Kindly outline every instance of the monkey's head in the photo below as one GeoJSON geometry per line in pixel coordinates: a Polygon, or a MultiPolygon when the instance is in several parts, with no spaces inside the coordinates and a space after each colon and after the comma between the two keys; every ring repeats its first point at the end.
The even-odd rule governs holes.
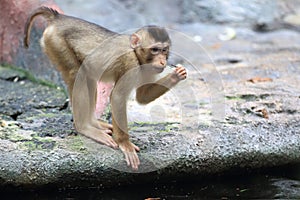
{"type": "Polygon", "coordinates": [[[155,73],[159,73],[163,71],[166,66],[169,54],[169,50],[171,45],[171,41],[167,32],[164,28],[156,26],[146,26],[133,33],[130,37],[130,44],[132,48],[133,48],[141,66],[148,71],[151,71],[155,73]]]}

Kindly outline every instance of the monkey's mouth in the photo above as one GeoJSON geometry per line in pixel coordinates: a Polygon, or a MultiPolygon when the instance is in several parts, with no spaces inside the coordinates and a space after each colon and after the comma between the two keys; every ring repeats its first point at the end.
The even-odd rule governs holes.
{"type": "Polygon", "coordinates": [[[160,73],[164,71],[165,67],[158,66],[154,66],[153,69],[155,72],[160,73]]]}

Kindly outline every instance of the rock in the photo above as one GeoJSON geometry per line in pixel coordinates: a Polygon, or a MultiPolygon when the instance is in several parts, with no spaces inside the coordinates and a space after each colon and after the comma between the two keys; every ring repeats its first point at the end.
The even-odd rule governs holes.
{"type": "Polygon", "coordinates": [[[300,13],[297,14],[284,16],[286,17],[284,17],[284,22],[285,22],[291,25],[298,26],[300,25],[300,13]]]}
{"type": "Polygon", "coordinates": [[[282,28],[275,25],[282,21],[285,15],[288,15],[292,12],[297,12],[300,6],[299,1],[267,0],[255,0],[250,3],[237,0],[218,0],[212,1],[208,0],[186,1],[173,0],[172,2],[162,1],[156,0],[151,2],[143,0],[136,2],[130,0],[122,1],[111,1],[105,0],[100,2],[95,0],[87,2],[83,2],[83,0],[75,0],[73,1],[61,1],[57,2],[66,13],[72,15],[94,22],[115,31],[127,32],[133,28],[151,24],[157,24],[171,28],[175,24],[203,23],[216,24],[224,24],[236,26],[243,26],[250,27],[256,24],[258,30],[260,26],[264,26],[263,29],[271,30],[275,28],[282,28]],[[118,7],[118,12],[113,11],[118,7]],[[80,8],[76,5],[81,4],[80,8]]]}
{"type": "Polygon", "coordinates": [[[214,1],[204,0],[200,0],[196,1],[191,1],[193,2],[185,1],[182,4],[182,11],[183,15],[180,21],[183,22],[199,22],[199,21],[208,23],[237,24],[240,26],[248,26],[255,23],[263,23],[267,24],[277,20],[277,19],[281,18],[284,12],[288,13],[288,10],[286,8],[289,3],[282,1],[265,0],[257,1],[252,1],[250,5],[249,2],[236,0],[218,0],[214,1]]]}
{"type": "Polygon", "coordinates": [[[104,0],[102,1],[92,0],[88,2],[81,0],[76,0],[72,1],[63,1],[57,2],[64,11],[67,14],[78,17],[84,19],[88,21],[94,22],[111,30],[118,32],[125,33],[132,33],[136,29],[142,26],[151,24],[155,24],[163,26],[167,26],[179,20],[181,16],[181,8],[178,0],[174,0],[170,2],[164,1],[154,0],[150,2],[145,0],[137,2],[129,0],[123,1],[114,1],[104,0]],[[160,12],[163,10],[160,8],[163,8],[164,12],[160,12]],[[119,10],[116,13],[116,8],[119,10]],[[79,4],[83,6],[78,7],[79,4]],[[88,15],[85,13],[91,13],[88,15]]]}

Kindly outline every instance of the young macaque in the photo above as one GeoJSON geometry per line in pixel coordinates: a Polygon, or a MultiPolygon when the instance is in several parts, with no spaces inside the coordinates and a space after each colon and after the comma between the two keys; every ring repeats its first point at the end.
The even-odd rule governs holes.
{"type": "Polygon", "coordinates": [[[167,64],[171,42],[168,34],[165,29],[157,26],[146,26],[141,28],[131,35],[119,34],[113,32],[95,24],[76,18],[60,14],[56,11],[50,8],[44,7],[40,7],[29,17],[25,26],[25,32],[24,43],[25,47],[29,46],[30,31],[32,26],[33,20],[36,16],[42,16],[47,19],[48,25],[45,30],[40,42],[44,51],[60,72],[67,86],[72,105],[73,116],[76,130],[83,135],[105,145],[115,148],[120,148],[124,154],[128,166],[130,166],[136,171],[140,163],[137,153],[140,148],[130,142],[128,133],[126,107],[127,98],[132,90],[136,87],[136,100],[142,104],[146,104],[161,96],[180,81],[186,79],[187,75],[186,69],[180,65],[175,68],[173,72],[156,81],[155,77],[164,70],[167,64]],[[111,94],[110,102],[112,109],[112,125],[97,120],[94,114],[96,102],[97,81],[110,82],[114,82],[114,88],[111,94]]]}

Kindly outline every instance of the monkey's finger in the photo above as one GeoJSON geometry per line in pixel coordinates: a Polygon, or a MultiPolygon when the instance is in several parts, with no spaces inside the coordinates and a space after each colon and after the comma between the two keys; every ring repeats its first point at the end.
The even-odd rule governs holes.
{"type": "Polygon", "coordinates": [[[114,142],[109,141],[105,143],[104,144],[114,149],[118,149],[118,146],[113,143],[114,142]]]}
{"type": "Polygon", "coordinates": [[[139,158],[136,152],[134,152],[133,155],[133,156],[134,163],[136,167],[137,169],[140,163],[139,158]]]}
{"type": "Polygon", "coordinates": [[[179,75],[187,75],[187,73],[184,69],[183,71],[178,72],[179,75]]]}
{"type": "Polygon", "coordinates": [[[134,144],[133,145],[134,149],[139,152],[140,150],[140,148],[134,144]]]}
{"type": "Polygon", "coordinates": [[[179,69],[181,70],[176,70],[176,74],[180,76],[180,75],[184,75],[187,74],[186,70],[184,69],[179,69]]]}
{"type": "Polygon", "coordinates": [[[125,153],[127,157],[126,159],[129,159],[127,161],[127,165],[132,167],[133,171],[134,170],[136,169],[136,165],[135,165],[133,156],[131,155],[134,153],[130,152],[127,152],[125,153]]]}
{"type": "Polygon", "coordinates": [[[136,159],[137,165],[138,167],[140,165],[140,161],[138,155],[136,155],[136,159]]]}
{"type": "Polygon", "coordinates": [[[130,164],[133,170],[137,170],[137,167],[135,162],[134,157],[130,156],[129,158],[130,160],[130,164]]]}
{"type": "Polygon", "coordinates": [[[177,76],[179,80],[183,80],[186,79],[187,76],[184,74],[181,74],[177,75],[177,76]]]}
{"type": "Polygon", "coordinates": [[[109,135],[112,135],[112,130],[108,129],[105,129],[104,132],[109,135]]]}
{"type": "Polygon", "coordinates": [[[111,147],[115,149],[118,149],[118,145],[113,141],[111,141],[110,144],[111,147]]]}
{"type": "Polygon", "coordinates": [[[176,69],[176,73],[179,73],[186,72],[186,69],[183,67],[179,67],[177,68],[176,69]]]}
{"type": "Polygon", "coordinates": [[[132,155],[131,157],[132,153],[133,152],[130,152],[125,149],[123,148],[125,147],[120,146],[121,151],[122,151],[125,156],[125,159],[127,166],[131,166],[134,170],[134,163],[133,165],[132,155]]]}
{"type": "Polygon", "coordinates": [[[137,152],[132,152],[128,153],[131,155],[129,157],[131,165],[134,170],[137,170],[139,165],[139,159],[136,153],[137,152]]]}
{"type": "Polygon", "coordinates": [[[112,131],[113,130],[112,126],[104,126],[103,128],[104,130],[108,130],[112,131]]]}
{"type": "Polygon", "coordinates": [[[113,126],[111,124],[107,124],[107,128],[113,130],[113,126]]]}
{"type": "Polygon", "coordinates": [[[179,78],[186,79],[187,75],[186,73],[181,73],[180,76],[181,77],[179,78]]]}
{"type": "Polygon", "coordinates": [[[131,162],[130,164],[130,160],[129,157],[128,152],[124,152],[125,156],[125,161],[126,159],[127,166],[130,166],[131,162]]]}
{"type": "Polygon", "coordinates": [[[107,135],[108,137],[106,142],[105,143],[106,145],[115,149],[118,149],[118,145],[117,144],[112,138],[112,137],[107,135]]]}
{"type": "Polygon", "coordinates": [[[187,73],[185,69],[183,69],[179,71],[178,70],[177,75],[179,75],[181,77],[185,77],[186,79],[187,73]]]}

